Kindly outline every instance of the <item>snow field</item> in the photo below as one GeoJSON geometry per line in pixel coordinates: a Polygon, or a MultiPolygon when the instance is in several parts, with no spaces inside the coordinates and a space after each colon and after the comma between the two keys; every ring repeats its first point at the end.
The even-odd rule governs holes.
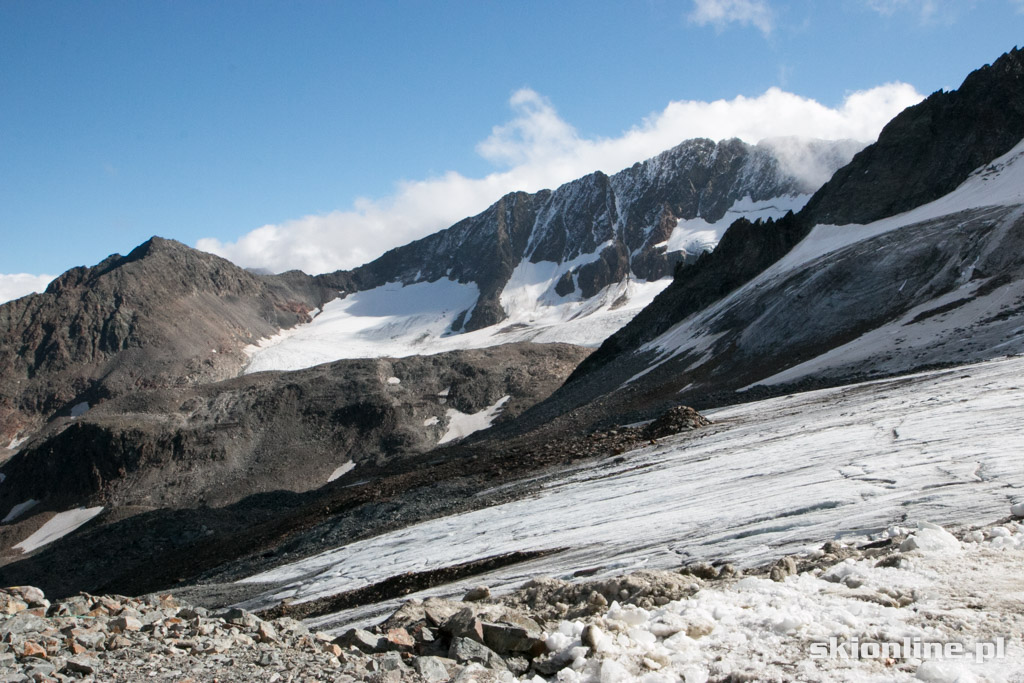
{"type": "MultiPolygon", "coordinates": [[[[628,322],[670,283],[671,277],[651,282],[630,278],[608,286],[589,299],[583,299],[579,289],[563,297],[553,290],[561,277],[598,258],[606,244],[565,263],[520,261],[499,297],[507,318],[499,324],[475,332],[451,334],[450,326],[462,311],[471,311],[480,295],[476,283],[465,284],[446,279],[404,285],[398,281],[331,301],[309,323],[285,330],[244,350],[250,358],[245,373],[273,370],[296,370],[345,358],[400,357],[526,341],[541,343],[563,342],[595,347],[628,322]]],[[[796,195],[755,202],[748,196],[738,200],[718,222],[709,223],[700,218],[680,221],[664,245],[669,252],[684,250],[693,253],[714,248],[723,233],[736,218],[778,218],[790,210],[799,210],[810,195],[796,195]]]]}
{"type": "MultiPolygon", "coordinates": [[[[364,586],[407,571],[425,571],[508,552],[563,548],[562,552],[469,579],[498,591],[516,586],[537,575],[570,576],[581,567],[596,568],[595,577],[616,575],[642,568],[671,568],[694,561],[726,560],[747,567],[819,547],[824,540],[877,534],[904,520],[932,520],[941,524],[981,524],[1005,516],[1024,480],[1017,443],[1024,398],[1019,379],[1024,371],[1024,359],[1008,359],[913,376],[806,393],[708,411],[712,426],[613,458],[569,468],[541,480],[531,497],[484,509],[436,519],[354,543],[244,579],[267,584],[265,592],[245,605],[248,609],[267,607],[287,598],[301,602],[364,586]]],[[[320,627],[371,619],[392,605],[377,605],[337,614],[318,621],[320,627]]],[[[458,592],[458,585],[415,596],[458,592]]]]}
{"type": "Polygon", "coordinates": [[[691,597],[651,610],[613,603],[604,615],[590,623],[563,620],[547,637],[547,645],[566,666],[556,677],[560,683],[695,682],[732,675],[744,680],[925,681],[947,682],[1000,681],[1024,672],[1024,653],[1019,636],[1024,618],[1006,598],[1019,600],[1023,580],[1015,578],[1016,595],[1007,595],[1007,574],[1024,559],[1024,530],[1016,523],[972,532],[974,540],[962,543],[940,527],[926,523],[907,539],[942,539],[907,552],[898,567],[877,567],[874,560],[852,558],[817,575],[812,572],[787,577],[782,583],[757,577],[705,585],[691,597]],[[966,655],[961,659],[929,657],[934,651],[913,648],[914,643],[959,643],[966,655]],[[885,658],[870,646],[862,648],[859,643],[911,644],[906,650],[890,647],[885,658]],[[832,638],[846,649],[825,647],[832,638]],[[999,637],[1005,638],[1001,652],[995,645],[999,637]],[[862,655],[843,659],[842,652],[862,655]]]}

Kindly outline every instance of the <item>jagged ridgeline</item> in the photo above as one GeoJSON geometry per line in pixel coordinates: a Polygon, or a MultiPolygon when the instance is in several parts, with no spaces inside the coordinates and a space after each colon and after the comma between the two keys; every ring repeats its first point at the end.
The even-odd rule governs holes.
{"type": "Polygon", "coordinates": [[[741,210],[781,215],[790,207],[799,208],[807,197],[864,145],[858,142],[787,139],[768,140],[756,146],[735,139],[718,142],[696,138],[611,176],[597,172],[557,188],[532,194],[520,192],[507,195],[482,213],[435,234],[393,250],[365,266],[319,278],[343,291],[369,290],[394,281],[410,284],[447,279],[478,285],[479,296],[472,308],[464,309],[452,324],[453,331],[476,330],[504,321],[507,314],[500,297],[517,267],[525,263],[550,262],[569,265],[549,286],[560,297],[576,292],[583,298],[594,297],[600,290],[629,276],[650,281],[670,276],[676,263],[693,259],[716,242],[718,237],[670,242],[680,221],[700,219],[722,231],[741,210]]]}

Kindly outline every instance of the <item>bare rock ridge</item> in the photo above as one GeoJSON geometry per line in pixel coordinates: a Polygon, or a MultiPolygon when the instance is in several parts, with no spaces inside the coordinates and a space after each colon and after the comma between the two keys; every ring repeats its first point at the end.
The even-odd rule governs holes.
{"type": "Polygon", "coordinates": [[[934,93],[924,101],[901,112],[882,131],[877,142],[860,152],[810,199],[800,216],[809,224],[867,223],[906,211],[941,197],[956,188],[971,172],[1008,151],[1024,137],[1024,50],[1015,49],[999,57],[996,61],[969,74],[957,91],[934,93]]]}
{"type": "Polygon", "coordinates": [[[393,250],[357,269],[318,276],[318,282],[345,292],[371,289],[397,280],[409,285],[447,277],[462,283],[475,282],[480,289],[479,301],[453,324],[453,331],[471,331],[501,322],[506,316],[498,298],[519,263],[581,261],[557,286],[561,296],[578,290],[585,299],[628,275],[648,281],[670,276],[677,262],[694,260],[701,252],[667,251],[666,243],[679,220],[700,217],[711,223],[720,220],[736,202],[748,196],[754,202],[814,192],[821,180],[796,175],[786,162],[783,150],[797,146],[825,178],[849,159],[863,144],[852,141],[815,141],[775,140],[753,146],[736,139],[716,143],[704,138],[684,142],[674,148],[613,175],[596,172],[552,190],[531,194],[523,192],[510,193],[479,215],[465,219],[447,229],[393,250]]]}
{"type": "Polygon", "coordinates": [[[56,413],[67,414],[75,405],[90,404],[138,389],[194,385],[236,376],[246,359],[241,348],[281,329],[309,320],[309,312],[331,296],[307,276],[256,276],[222,259],[155,236],[125,256],[113,255],[96,266],[75,268],[54,280],[43,294],[31,295],[0,306],[0,440],[3,444],[32,431],[56,413]]]}
{"type": "MultiPolygon", "coordinates": [[[[969,75],[959,90],[937,93],[901,113],[883,129],[878,141],[860,152],[815,193],[800,212],[777,220],[751,223],[740,218],[729,228],[714,252],[705,255],[692,265],[677,269],[673,283],[629,323],[613,335],[573,373],[566,385],[533,416],[541,421],[573,407],[584,405],[618,386],[642,368],[631,354],[687,317],[708,307],[758,276],[805,238],[815,224],[872,221],[914,208],[949,193],[978,168],[1010,150],[1024,135],[1024,51],[1015,49],[969,75]],[[616,366],[603,373],[601,368],[616,366]]],[[[802,324],[792,319],[798,310],[811,319],[812,312],[799,308],[803,294],[777,291],[770,310],[790,309],[794,333],[802,324]]],[[[855,317],[828,336],[834,344],[842,343],[872,323],[855,317]]],[[[911,269],[915,263],[913,255],[901,260],[898,252],[886,256],[911,269]]],[[[818,290],[818,300],[825,306],[831,289],[818,290]]],[[[896,315],[892,306],[882,305],[878,315],[896,315]]],[[[843,266],[851,279],[858,271],[851,262],[843,266]]],[[[891,303],[889,295],[876,292],[880,303],[891,303]]],[[[828,346],[825,338],[811,346],[819,350],[828,346]]],[[[883,319],[874,315],[874,324],[883,319]]]]}
{"type": "Polygon", "coordinates": [[[300,492],[324,486],[335,472],[380,465],[432,449],[450,426],[451,412],[474,414],[505,399],[499,419],[510,419],[552,392],[589,351],[572,345],[509,344],[497,347],[395,359],[343,360],[300,371],[257,373],[207,385],[134,391],[103,403],[77,419],[57,418],[4,466],[5,481],[0,490],[0,510],[6,511],[26,499],[41,501],[34,510],[64,510],[81,504],[146,509],[229,505],[251,494],[280,490],[300,492]]]}

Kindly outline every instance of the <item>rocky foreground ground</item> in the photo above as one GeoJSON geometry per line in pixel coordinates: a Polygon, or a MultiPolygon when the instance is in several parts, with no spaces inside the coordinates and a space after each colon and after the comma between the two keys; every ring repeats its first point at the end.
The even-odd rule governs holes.
{"type": "Polygon", "coordinates": [[[318,634],[276,609],[259,616],[236,608],[214,613],[202,607],[183,604],[169,594],[140,597],[80,595],[51,604],[37,588],[22,586],[0,590],[0,682],[89,681],[388,681],[399,682],[555,680],[563,682],[797,680],[928,680],[933,681],[1024,680],[1024,653],[1020,642],[1024,619],[1024,581],[1019,572],[1024,555],[1024,527],[1011,519],[985,528],[958,530],[959,537],[926,522],[914,529],[893,527],[874,538],[848,543],[831,541],[816,550],[744,572],[728,564],[695,564],[672,571],[643,571],[615,578],[573,581],[537,578],[506,596],[491,596],[483,586],[458,599],[409,600],[387,620],[371,628],[318,634]],[[832,635],[849,642],[906,638],[959,641],[972,654],[985,642],[1005,637],[999,652],[967,662],[914,659],[807,659],[807,646],[832,635]]]}

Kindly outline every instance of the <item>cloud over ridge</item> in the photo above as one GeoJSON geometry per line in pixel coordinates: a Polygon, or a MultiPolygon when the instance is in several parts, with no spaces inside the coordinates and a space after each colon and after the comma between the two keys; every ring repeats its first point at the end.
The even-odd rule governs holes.
{"type": "Polygon", "coordinates": [[[50,275],[37,275],[22,273],[16,274],[0,274],[0,304],[9,301],[34,293],[42,292],[56,276],[50,275]]]}
{"type": "Polygon", "coordinates": [[[349,208],[260,227],[232,242],[211,238],[200,239],[195,246],[246,266],[278,272],[297,268],[313,274],[358,266],[393,248],[449,226],[462,218],[477,214],[506,193],[519,190],[531,192],[554,187],[597,170],[611,174],[692,138],[705,137],[716,140],[737,137],[753,144],[768,138],[801,137],[874,141],[883,126],[901,110],[923,99],[908,83],[891,83],[851,93],[835,108],[774,87],[760,95],[707,102],[688,100],[673,102],[617,137],[588,139],[580,136],[574,127],[559,116],[551,101],[527,87],[517,91],[510,98],[513,119],[492,129],[491,135],[477,145],[476,152],[495,166],[493,173],[473,179],[454,171],[423,180],[399,182],[391,196],[358,200],[349,208]]]}
{"type": "Polygon", "coordinates": [[[774,27],[774,14],[765,0],[694,0],[694,9],[689,15],[689,21],[699,25],[713,25],[720,30],[730,23],[747,24],[754,26],[767,36],[771,33],[774,27]]]}

